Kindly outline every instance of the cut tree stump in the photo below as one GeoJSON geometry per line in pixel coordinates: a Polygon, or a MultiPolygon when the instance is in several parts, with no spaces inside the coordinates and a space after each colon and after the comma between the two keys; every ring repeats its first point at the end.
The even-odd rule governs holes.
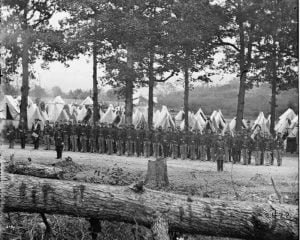
{"type": "Polygon", "coordinates": [[[167,169],[167,164],[166,159],[161,159],[161,158],[154,161],[149,160],[148,163],[147,176],[146,174],[145,184],[150,187],[159,187],[157,188],[168,186],[169,184],[167,169]]]}
{"type": "Polygon", "coordinates": [[[102,220],[135,223],[151,228],[156,221],[158,212],[165,216],[169,226],[169,231],[185,233],[248,239],[281,239],[298,239],[298,207],[284,204],[280,205],[265,203],[231,201],[193,197],[189,201],[187,196],[147,189],[137,193],[126,186],[115,186],[66,181],[10,174],[6,173],[6,180],[1,183],[5,193],[3,197],[3,212],[10,212],[17,211],[21,212],[55,214],[60,214],[86,218],[92,218],[102,220]]]}

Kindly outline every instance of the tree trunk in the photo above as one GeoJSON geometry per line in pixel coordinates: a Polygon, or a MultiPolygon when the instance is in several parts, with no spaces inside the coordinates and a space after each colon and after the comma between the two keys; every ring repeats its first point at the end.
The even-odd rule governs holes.
{"type": "Polygon", "coordinates": [[[145,183],[150,186],[153,187],[161,187],[168,186],[169,184],[166,159],[158,159],[154,161],[149,160],[148,162],[148,166],[146,178],[145,183]]]}
{"type": "Polygon", "coordinates": [[[134,69],[134,57],[133,59],[134,53],[134,48],[132,45],[128,45],[127,50],[127,66],[129,70],[129,71],[126,82],[125,107],[125,121],[127,125],[128,125],[132,124],[133,104],[133,91],[134,73],[133,75],[134,69]]]}
{"type": "Polygon", "coordinates": [[[151,228],[153,235],[154,240],[170,240],[169,234],[168,232],[169,226],[168,228],[168,223],[165,217],[160,214],[159,214],[155,220],[151,228]]]}
{"type": "MultiPolygon", "coordinates": [[[[247,69],[245,67],[245,41],[243,21],[240,18],[238,21],[239,28],[240,46],[240,50],[239,54],[240,54],[239,59],[240,79],[240,83],[238,97],[237,111],[236,118],[236,131],[237,131],[241,130],[243,117],[244,112],[245,94],[246,88],[245,90],[245,85],[247,69]]],[[[241,2],[239,2],[239,11],[242,12],[241,9],[241,2]]]]}
{"type": "Polygon", "coordinates": [[[149,130],[151,130],[153,125],[153,107],[154,109],[153,99],[154,81],[154,69],[153,71],[154,65],[154,55],[153,51],[150,52],[149,67],[149,86],[148,103],[148,126],[149,130]]]}
{"type": "Polygon", "coordinates": [[[185,125],[184,127],[185,131],[188,131],[189,127],[189,70],[187,66],[184,70],[184,103],[184,119],[185,125]]]}
{"type": "Polygon", "coordinates": [[[271,117],[270,128],[270,132],[273,136],[275,133],[275,129],[274,131],[275,125],[276,109],[276,102],[277,86],[276,82],[277,78],[275,77],[273,77],[272,80],[272,84],[271,107],[271,117]]]}
{"type": "Polygon", "coordinates": [[[215,199],[188,198],[187,196],[151,190],[144,188],[143,192],[136,192],[125,186],[115,186],[46,179],[10,174],[5,174],[5,181],[1,181],[2,187],[1,192],[6,193],[2,195],[3,212],[9,212],[18,211],[22,212],[60,214],[93,219],[134,223],[150,228],[156,220],[157,212],[165,215],[169,225],[170,230],[185,233],[250,239],[298,239],[298,207],[284,204],[279,205],[264,203],[230,201],[215,199]]]}
{"type": "Polygon", "coordinates": [[[98,89],[97,84],[98,86],[97,77],[97,46],[95,41],[93,44],[93,122],[94,126],[96,126],[98,119],[99,121],[98,116],[99,112],[98,105],[98,89]]]}
{"type": "Polygon", "coordinates": [[[23,37],[22,42],[23,40],[22,55],[22,79],[21,96],[20,115],[20,119],[23,118],[25,126],[28,127],[27,110],[28,101],[29,89],[29,70],[28,72],[29,64],[29,40],[27,34],[26,28],[23,33],[23,37]]]}

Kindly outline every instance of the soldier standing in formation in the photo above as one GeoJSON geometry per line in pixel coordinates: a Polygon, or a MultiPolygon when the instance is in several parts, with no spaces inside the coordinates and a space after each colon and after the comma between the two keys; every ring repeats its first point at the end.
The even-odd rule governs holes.
{"type": "Polygon", "coordinates": [[[50,137],[52,131],[52,127],[50,125],[48,119],[45,123],[44,129],[43,134],[44,132],[44,140],[45,146],[45,150],[50,150],[51,146],[50,137]]]}
{"type": "Polygon", "coordinates": [[[57,155],[57,159],[61,159],[62,157],[62,153],[64,146],[64,132],[62,128],[64,126],[60,125],[57,125],[56,129],[55,127],[54,138],[55,144],[57,155]]]}
{"type": "Polygon", "coordinates": [[[16,136],[16,130],[12,123],[10,123],[7,128],[6,132],[6,136],[9,142],[9,148],[12,149],[14,148],[14,144],[16,136]]]}
{"type": "Polygon", "coordinates": [[[35,119],[35,121],[32,126],[32,136],[33,140],[34,148],[35,149],[37,150],[39,147],[39,141],[40,137],[41,125],[39,123],[40,119],[35,119]]]}
{"type": "Polygon", "coordinates": [[[26,134],[27,128],[25,124],[25,122],[23,118],[21,118],[20,121],[18,128],[19,136],[20,136],[21,146],[22,149],[25,149],[26,139],[26,134]]]}

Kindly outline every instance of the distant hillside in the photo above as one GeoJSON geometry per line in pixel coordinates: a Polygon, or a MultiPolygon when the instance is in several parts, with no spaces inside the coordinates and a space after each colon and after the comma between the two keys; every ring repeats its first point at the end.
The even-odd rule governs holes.
{"type": "MultiPolygon", "coordinates": [[[[236,114],[238,90],[239,85],[237,81],[233,81],[225,85],[209,87],[197,87],[190,91],[190,95],[189,104],[192,111],[196,112],[201,107],[204,112],[209,115],[214,110],[221,109],[226,119],[227,118],[233,118],[236,114]]],[[[260,111],[263,111],[267,116],[270,111],[270,105],[271,89],[267,84],[262,86],[253,88],[246,93],[244,117],[250,119],[256,118],[260,111]]],[[[293,108],[294,111],[298,113],[298,89],[293,89],[291,90],[280,93],[277,98],[277,115],[279,115],[289,107],[293,108]]],[[[159,104],[168,106],[171,109],[177,111],[183,107],[183,91],[176,91],[178,92],[173,92],[163,96],[163,95],[158,96],[158,100],[159,104]]]]}

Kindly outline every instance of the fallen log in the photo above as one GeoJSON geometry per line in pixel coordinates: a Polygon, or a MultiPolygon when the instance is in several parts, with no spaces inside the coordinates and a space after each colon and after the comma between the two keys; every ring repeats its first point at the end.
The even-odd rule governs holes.
{"type": "Polygon", "coordinates": [[[62,214],[86,218],[133,223],[137,223],[151,229],[156,220],[157,212],[165,216],[169,226],[169,230],[184,233],[251,239],[298,239],[298,206],[286,205],[272,205],[265,203],[226,201],[218,199],[203,199],[195,197],[188,199],[187,196],[152,190],[145,188],[139,193],[128,187],[93,184],[49,179],[10,174],[6,174],[2,184],[5,193],[2,204],[4,212],[16,211],[34,213],[62,214]]]}
{"type": "Polygon", "coordinates": [[[30,163],[20,162],[14,163],[15,162],[7,164],[6,165],[6,171],[10,173],[15,174],[25,175],[43,178],[57,179],[61,179],[64,173],[64,171],[60,168],[54,166],[50,166],[34,163],[30,163]]]}

